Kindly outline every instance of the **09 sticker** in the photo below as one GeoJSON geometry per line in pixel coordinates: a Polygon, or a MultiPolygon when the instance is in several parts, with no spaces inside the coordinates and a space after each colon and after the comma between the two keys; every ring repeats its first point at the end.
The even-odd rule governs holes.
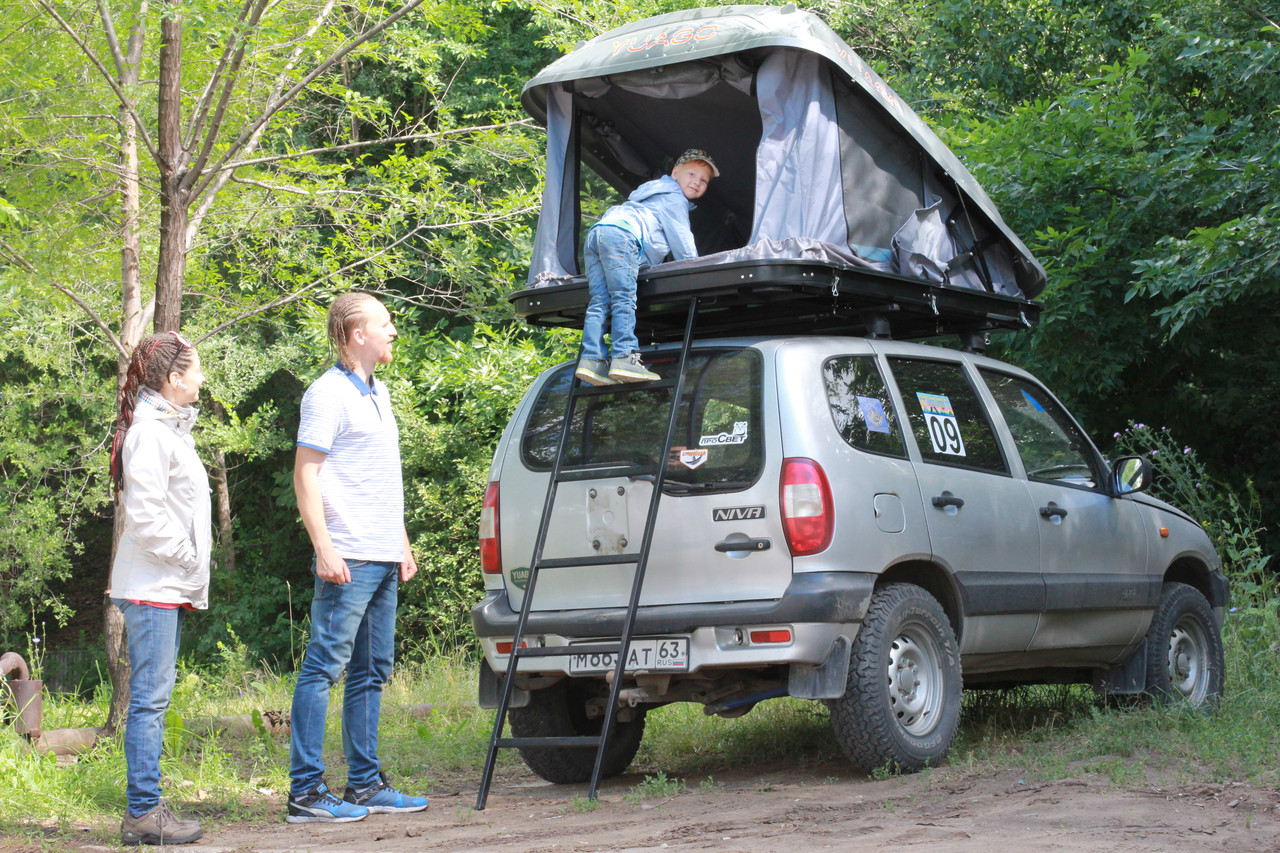
{"type": "Polygon", "coordinates": [[[963,440],[951,402],[947,396],[935,394],[917,393],[917,397],[921,406],[934,453],[938,454],[966,456],[963,440]]]}

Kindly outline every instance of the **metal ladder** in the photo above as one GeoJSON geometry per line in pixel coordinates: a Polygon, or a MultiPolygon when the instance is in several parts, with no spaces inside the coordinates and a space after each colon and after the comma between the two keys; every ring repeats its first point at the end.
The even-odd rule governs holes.
{"type": "Polygon", "coordinates": [[[571,380],[558,448],[550,476],[530,566],[530,574],[515,629],[506,675],[501,678],[502,688],[476,803],[476,811],[485,809],[499,748],[544,747],[596,748],[596,753],[588,797],[596,799],[606,748],[615,727],[626,659],[641,595],[660,500],[663,489],[667,461],[677,423],[693,329],[699,298],[691,297],[683,341],[674,377],[651,382],[595,387],[571,380]],[[639,550],[633,553],[548,559],[542,556],[559,484],[617,474],[617,466],[565,466],[564,461],[577,402],[594,396],[667,388],[674,389],[664,442],[653,470],[629,471],[632,478],[652,477],[653,487],[639,550]],[[617,658],[599,735],[577,736],[502,737],[519,661],[528,658],[562,657],[571,654],[611,654],[617,658]],[[522,647],[540,571],[560,568],[635,563],[632,586],[618,641],[564,646],[522,647]]]}

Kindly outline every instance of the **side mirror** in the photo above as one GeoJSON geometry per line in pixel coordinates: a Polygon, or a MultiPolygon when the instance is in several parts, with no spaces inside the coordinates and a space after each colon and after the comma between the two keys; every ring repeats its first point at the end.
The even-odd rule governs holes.
{"type": "Polygon", "coordinates": [[[1121,495],[1143,491],[1152,484],[1152,469],[1150,463],[1146,458],[1139,456],[1129,456],[1118,459],[1112,467],[1112,492],[1116,495],[1121,495]]]}

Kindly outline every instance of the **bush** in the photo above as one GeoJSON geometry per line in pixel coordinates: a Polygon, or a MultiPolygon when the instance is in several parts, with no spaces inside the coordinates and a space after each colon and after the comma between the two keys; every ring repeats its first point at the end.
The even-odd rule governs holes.
{"type": "Polygon", "coordinates": [[[1232,595],[1236,610],[1274,612],[1280,607],[1280,581],[1270,569],[1270,558],[1265,554],[1261,541],[1263,531],[1258,496],[1251,483],[1246,481],[1241,498],[1238,490],[1213,478],[1200,461],[1194,449],[1176,442],[1167,427],[1156,428],[1138,422],[1114,434],[1117,455],[1140,455],[1149,458],[1155,474],[1150,493],[1182,510],[1201,523],[1213,542],[1232,585],[1232,595]]]}

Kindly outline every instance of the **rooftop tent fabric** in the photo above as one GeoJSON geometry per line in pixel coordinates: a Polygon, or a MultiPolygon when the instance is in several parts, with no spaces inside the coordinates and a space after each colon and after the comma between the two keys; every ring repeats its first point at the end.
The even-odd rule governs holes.
{"type": "Polygon", "coordinates": [[[545,180],[541,210],[536,231],[529,283],[534,286],[554,280],[570,278],[578,272],[576,259],[577,175],[576,158],[571,156],[574,147],[570,143],[574,123],[572,119],[572,96],[561,86],[549,92],[547,120],[547,151],[545,180]]]}
{"type": "Polygon", "coordinates": [[[874,262],[889,264],[933,246],[929,264],[950,282],[1033,298],[1044,288],[1044,269],[1003,221],[993,203],[957,158],[882,80],[816,16],[790,7],[733,6],[671,13],[627,25],[597,37],[553,63],[527,84],[521,99],[532,116],[548,125],[547,178],[530,276],[532,285],[576,274],[578,167],[585,163],[623,195],[643,181],[658,176],[683,147],[704,147],[715,155],[723,173],[694,212],[695,234],[704,253],[796,237],[815,239],[874,262]],[[907,245],[928,219],[931,225],[921,246],[907,245]]]}
{"type": "Polygon", "coordinates": [[[764,129],[757,150],[755,207],[750,242],[806,237],[843,247],[849,244],[844,212],[839,137],[835,105],[829,80],[816,55],[792,50],[778,50],[764,60],[757,75],[756,91],[764,129]]]}

